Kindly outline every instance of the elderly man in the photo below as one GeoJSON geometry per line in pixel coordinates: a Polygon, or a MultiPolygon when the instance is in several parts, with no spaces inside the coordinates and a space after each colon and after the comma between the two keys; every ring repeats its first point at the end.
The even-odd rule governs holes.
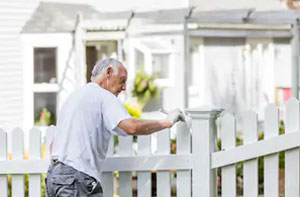
{"type": "Polygon", "coordinates": [[[123,65],[117,60],[109,58],[96,64],[93,69],[91,78],[92,82],[87,84],[73,93],[64,104],[60,112],[57,124],[57,130],[54,137],[52,148],[52,155],[51,164],[48,170],[46,181],[47,193],[48,197],[61,196],[59,197],[72,196],[76,196],[80,197],[87,196],[93,196],[102,197],[103,195],[100,178],[101,170],[107,151],[109,142],[112,135],[147,135],[163,129],[172,127],[174,123],[180,120],[183,116],[182,112],[178,109],[169,112],[165,120],[139,120],[131,117],[121,103],[117,98],[120,92],[126,90],[127,71],[123,65]]]}

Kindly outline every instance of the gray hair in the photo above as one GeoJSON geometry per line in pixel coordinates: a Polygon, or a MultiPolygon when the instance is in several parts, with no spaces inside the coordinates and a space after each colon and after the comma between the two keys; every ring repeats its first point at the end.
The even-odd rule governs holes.
{"type": "Polygon", "coordinates": [[[91,77],[91,81],[92,81],[99,75],[100,75],[104,74],[107,68],[112,67],[114,72],[112,73],[116,75],[118,74],[118,67],[122,65],[122,63],[116,59],[112,58],[107,58],[97,62],[94,67],[92,71],[91,77]]]}

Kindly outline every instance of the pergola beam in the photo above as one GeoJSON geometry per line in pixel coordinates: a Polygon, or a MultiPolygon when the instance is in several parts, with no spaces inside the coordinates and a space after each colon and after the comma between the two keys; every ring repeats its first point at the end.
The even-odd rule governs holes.
{"type": "Polygon", "coordinates": [[[237,30],[223,29],[198,29],[196,30],[189,30],[188,34],[192,37],[228,37],[232,38],[239,37],[260,38],[262,37],[265,38],[289,38],[293,37],[291,31],[277,30],[249,30],[241,29],[237,30]]]}
{"type": "Polygon", "coordinates": [[[194,11],[190,18],[189,17],[188,22],[195,23],[217,23],[240,24],[267,24],[265,25],[272,24],[290,24],[294,23],[295,19],[300,17],[300,12],[292,10],[278,11],[264,11],[244,10],[227,10],[223,11],[194,11]]]}

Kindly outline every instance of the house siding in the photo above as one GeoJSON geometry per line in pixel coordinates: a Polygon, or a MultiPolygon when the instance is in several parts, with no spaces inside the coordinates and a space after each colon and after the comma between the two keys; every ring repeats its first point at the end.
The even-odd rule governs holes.
{"type": "Polygon", "coordinates": [[[5,129],[10,130],[17,126],[22,127],[23,121],[23,70],[21,46],[20,33],[23,27],[37,6],[39,1],[31,0],[32,1],[24,0],[15,0],[13,1],[0,1],[0,127],[5,129]]]}

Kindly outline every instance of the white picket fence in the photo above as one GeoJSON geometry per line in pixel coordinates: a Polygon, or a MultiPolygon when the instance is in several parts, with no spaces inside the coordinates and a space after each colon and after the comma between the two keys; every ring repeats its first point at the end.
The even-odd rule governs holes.
{"type": "MultiPolygon", "coordinates": [[[[114,196],[116,181],[113,172],[119,171],[118,183],[119,187],[118,193],[122,197],[134,197],[133,188],[137,187],[137,196],[144,197],[152,196],[165,197],[171,196],[171,174],[176,171],[176,196],[181,197],[213,197],[218,195],[232,197],[237,195],[237,181],[236,164],[243,161],[243,196],[255,197],[259,195],[258,158],[263,156],[264,162],[264,170],[263,195],[267,197],[279,196],[279,162],[278,153],[285,151],[285,197],[300,197],[300,183],[299,178],[300,170],[300,154],[299,150],[300,142],[300,111],[299,102],[293,98],[287,102],[285,113],[285,134],[279,136],[279,111],[274,105],[270,105],[265,109],[264,140],[258,140],[258,131],[257,114],[252,111],[245,113],[241,131],[243,132],[243,145],[236,147],[236,119],[228,113],[220,117],[220,136],[222,145],[221,150],[217,150],[217,132],[216,119],[222,110],[212,109],[189,110],[192,120],[192,135],[185,123],[177,123],[176,128],[177,135],[176,139],[177,149],[176,154],[170,154],[170,133],[168,129],[157,134],[157,151],[152,153],[151,136],[137,137],[137,153],[133,155],[133,137],[119,137],[118,152],[113,151],[115,146],[112,141],[109,150],[109,155],[103,167],[104,172],[102,176],[105,197],[110,197],[114,196]],[[156,193],[152,193],[152,173],[156,173],[156,193]],[[136,186],[133,180],[133,172],[136,172],[136,186]],[[221,169],[221,176],[217,176],[217,169],[221,169]]],[[[49,127],[46,133],[46,149],[45,158],[41,160],[41,132],[35,128],[30,131],[30,139],[29,158],[24,161],[23,132],[19,129],[12,130],[12,160],[8,160],[6,131],[0,130],[0,197],[8,196],[7,175],[12,174],[12,197],[24,196],[24,174],[29,174],[29,196],[41,196],[41,174],[46,172],[49,162],[49,146],[55,127],[49,127]]]]}
{"type": "MultiPolygon", "coordinates": [[[[236,181],[236,163],[243,162],[243,196],[248,197],[258,196],[258,158],[262,156],[264,161],[263,190],[263,196],[270,197],[279,196],[279,152],[285,151],[285,171],[284,175],[285,179],[284,192],[283,196],[292,197],[300,196],[299,168],[300,170],[299,159],[300,133],[299,128],[300,122],[299,109],[299,102],[293,98],[286,102],[284,124],[285,122],[285,134],[279,135],[279,111],[274,105],[270,105],[265,109],[264,132],[264,140],[258,140],[257,114],[251,111],[245,114],[242,126],[243,136],[243,146],[236,146],[236,127],[235,118],[229,114],[224,115],[221,120],[221,138],[222,146],[221,151],[211,152],[211,173],[215,173],[216,168],[221,168],[221,175],[222,181],[221,190],[222,196],[236,196],[236,181]]],[[[214,186],[210,185],[211,190],[205,196],[215,196],[216,191],[214,186]]]]}

